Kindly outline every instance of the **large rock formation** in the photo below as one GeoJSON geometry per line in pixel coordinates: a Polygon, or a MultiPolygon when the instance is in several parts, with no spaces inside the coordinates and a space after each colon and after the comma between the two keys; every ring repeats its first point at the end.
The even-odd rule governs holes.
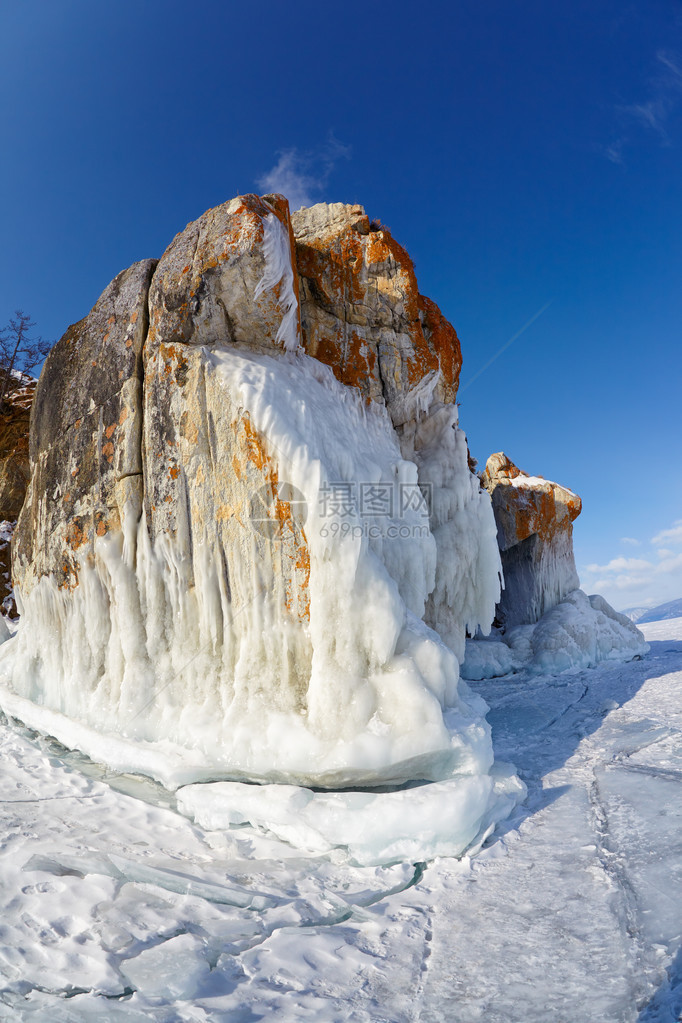
{"type": "Polygon", "coordinates": [[[209,211],[177,236],[158,262],[140,262],[116,278],[87,317],[69,330],[50,354],[39,383],[31,432],[31,484],[17,530],[13,567],[24,617],[18,634],[2,655],[20,697],[42,704],[51,728],[111,763],[149,771],[167,782],[217,776],[298,780],[328,785],[467,775],[478,779],[472,820],[481,821],[494,801],[489,734],[479,705],[458,690],[458,658],[463,657],[465,632],[489,628],[499,594],[500,565],[490,500],[468,468],[466,439],[458,426],[455,399],[461,359],[457,337],[433,303],[419,295],[411,261],[386,230],[371,226],[361,207],[319,205],[290,217],[284,197],[247,195],[209,211]],[[72,720],[120,739],[101,742],[73,730],[72,720]]]}
{"type": "Polygon", "coordinates": [[[579,585],[573,551],[572,524],[581,511],[581,498],[566,488],[540,477],[531,477],[500,452],[490,456],[480,481],[491,497],[496,522],[504,576],[504,587],[498,609],[498,619],[506,626],[534,623],[579,585]]]}

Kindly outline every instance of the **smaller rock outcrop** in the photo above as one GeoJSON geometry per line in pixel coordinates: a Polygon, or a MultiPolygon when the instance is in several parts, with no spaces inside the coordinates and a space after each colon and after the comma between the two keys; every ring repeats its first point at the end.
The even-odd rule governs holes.
{"type": "Polygon", "coordinates": [[[541,477],[530,476],[514,464],[503,452],[490,455],[481,478],[482,486],[490,493],[496,522],[504,576],[504,586],[497,612],[498,621],[506,627],[534,623],[580,585],[573,553],[572,524],[581,511],[581,498],[568,489],[541,477]]]}
{"type": "Polygon", "coordinates": [[[26,379],[25,384],[14,390],[6,397],[0,417],[0,519],[16,520],[23,504],[30,475],[29,450],[29,427],[30,413],[37,382],[33,379],[26,379]]]}
{"type": "Polygon", "coordinates": [[[581,498],[568,489],[543,478],[528,476],[502,452],[491,455],[479,480],[492,499],[505,584],[496,612],[496,626],[489,637],[478,636],[467,640],[465,658],[461,668],[462,676],[472,681],[493,678],[524,670],[531,674],[572,672],[592,667],[605,660],[626,660],[641,656],[649,650],[641,633],[626,617],[617,613],[600,595],[588,596],[580,589],[572,546],[572,523],[581,511],[581,498]]]}
{"type": "Polygon", "coordinates": [[[16,613],[13,595],[11,571],[10,544],[13,529],[24,501],[30,476],[29,445],[29,430],[30,412],[36,389],[36,379],[17,380],[17,385],[5,399],[0,417],[0,613],[13,617],[16,613]]]}

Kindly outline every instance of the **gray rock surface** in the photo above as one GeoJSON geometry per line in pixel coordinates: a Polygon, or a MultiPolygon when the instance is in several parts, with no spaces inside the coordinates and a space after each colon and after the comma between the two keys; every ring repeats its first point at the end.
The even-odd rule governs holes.
{"type": "Polygon", "coordinates": [[[142,485],[141,437],[142,347],[147,331],[147,302],[149,285],[157,261],[149,259],[137,263],[115,277],[86,318],[71,326],[51,351],[42,370],[33,405],[30,433],[31,481],[13,539],[13,577],[25,595],[39,578],[47,574],[55,576],[61,585],[76,586],[81,566],[92,556],[95,539],[120,528],[124,507],[129,503],[133,512],[141,510],[142,485]]]}
{"type": "Polygon", "coordinates": [[[572,522],[581,512],[581,499],[573,492],[541,477],[531,477],[521,470],[502,453],[490,455],[480,481],[491,497],[497,527],[505,584],[497,611],[498,621],[508,627],[536,622],[551,608],[559,603],[572,591],[579,587],[572,542],[572,522]]]}

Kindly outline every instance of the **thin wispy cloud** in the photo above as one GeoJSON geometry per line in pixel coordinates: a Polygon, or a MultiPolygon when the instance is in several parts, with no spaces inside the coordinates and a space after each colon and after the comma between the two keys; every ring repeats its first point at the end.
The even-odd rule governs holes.
{"type": "Polygon", "coordinates": [[[341,142],[330,134],[325,144],[314,149],[304,151],[294,147],[277,151],[277,161],[273,167],[257,179],[256,184],[262,193],[279,192],[286,196],[292,211],[321,201],[331,175],[338,162],[351,158],[352,147],[341,142]]]}
{"type": "Polygon", "coordinates": [[[635,538],[629,537],[622,537],[620,541],[622,543],[633,546],[641,546],[641,541],[635,538]]]}
{"type": "Polygon", "coordinates": [[[682,544],[682,519],[675,522],[671,528],[662,531],[652,538],[651,543],[654,545],[676,543],[682,544]]]}
{"type": "Polygon", "coordinates": [[[663,51],[659,51],[657,54],[657,60],[665,66],[679,85],[682,86],[682,62],[677,58],[663,51]]]}
{"type": "Polygon", "coordinates": [[[612,162],[618,164],[623,164],[623,151],[625,143],[625,139],[620,139],[605,148],[605,156],[612,162]]]}
{"type": "Polygon", "coordinates": [[[651,562],[645,559],[626,558],[621,556],[610,560],[607,564],[601,565],[594,563],[587,566],[587,571],[594,574],[619,572],[628,571],[645,571],[652,567],[651,562]]]}
{"type": "Polygon", "coordinates": [[[682,103],[682,59],[676,52],[661,50],[656,55],[655,71],[649,84],[648,94],[632,104],[618,106],[616,110],[623,129],[620,135],[604,148],[604,155],[613,163],[624,164],[624,150],[640,141],[642,132],[656,136],[660,145],[667,146],[671,144],[670,123],[672,116],[682,103]]]}

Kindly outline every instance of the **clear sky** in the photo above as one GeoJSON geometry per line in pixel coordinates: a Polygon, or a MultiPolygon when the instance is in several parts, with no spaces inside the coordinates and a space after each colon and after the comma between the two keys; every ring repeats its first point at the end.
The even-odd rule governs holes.
{"type": "Polygon", "coordinates": [[[86,313],[113,275],[140,258],[160,255],[175,234],[206,209],[238,194],[280,187],[295,201],[357,201],[388,226],[415,259],[420,288],[438,303],[460,334],[463,350],[461,421],[478,462],[502,449],[526,471],[556,480],[581,494],[585,506],[575,530],[577,564],[587,592],[598,590],[619,608],[682,597],[682,6],[678,0],[569,0],[454,0],[450,2],[263,0],[256,6],[219,0],[195,4],[176,0],[0,0],[1,203],[0,324],[19,306],[32,314],[41,335],[55,339],[86,313]],[[480,375],[480,371],[533,316],[545,309],[480,375]]]}

